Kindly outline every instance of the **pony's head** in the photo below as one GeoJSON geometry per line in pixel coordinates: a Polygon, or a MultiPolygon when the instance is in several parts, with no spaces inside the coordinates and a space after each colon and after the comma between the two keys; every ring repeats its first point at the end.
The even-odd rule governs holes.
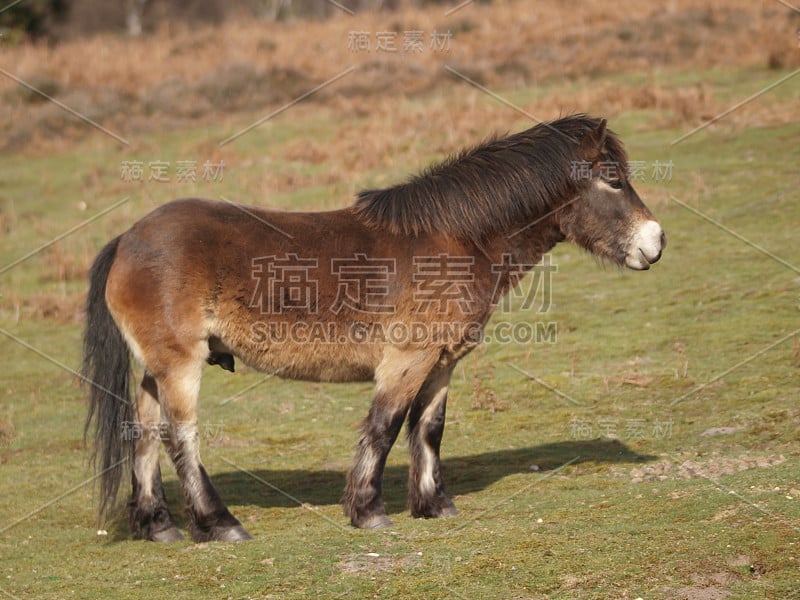
{"type": "Polygon", "coordinates": [[[599,257],[635,270],[646,270],[660,258],[666,243],[665,234],[632,186],[627,170],[627,156],[617,136],[606,128],[606,120],[597,120],[595,126],[566,132],[577,140],[579,158],[573,165],[571,176],[575,179],[575,194],[558,212],[556,217],[564,237],[599,257]]]}

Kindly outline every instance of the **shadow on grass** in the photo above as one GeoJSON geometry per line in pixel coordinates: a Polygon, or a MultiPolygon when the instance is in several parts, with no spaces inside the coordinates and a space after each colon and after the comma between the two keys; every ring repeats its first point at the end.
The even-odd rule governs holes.
{"type": "MultiPolygon", "coordinates": [[[[636,463],[655,460],[655,456],[638,454],[619,441],[598,439],[564,441],[523,448],[494,451],[468,456],[443,459],[443,468],[448,494],[452,497],[481,491],[506,476],[521,473],[531,473],[531,465],[537,465],[539,478],[571,461],[571,465],[586,463],[636,463]]],[[[302,502],[314,505],[337,505],[343,493],[346,474],[344,470],[284,470],[252,469],[248,464],[240,464],[242,468],[302,502]]],[[[298,507],[296,502],[241,470],[210,473],[213,483],[228,505],[252,505],[266,508],[275,507],[298,507]]],[[[384,476],[384,500],[389,515],[406,511],[408,464],[387,466],[384,476]]],[[[185,529],[186,520],[180,505],[182,494],[178,480],[171,479],[164,483],[165,491],[178,526],[185,529]]],[[[123,541],[130,538],[125,515],[119,514],[113,523],[113,541],[123,541]]]]}
{"type": "MultiPolygon", "coordinates": [[[[652,460],[657,457],[637,454],[618,440],[598,440],[565,441],[524,448],[494,451],[470,456],[447,458],[443,459],[443,469],[448,495],[455,496],[467,494],[482,490],[504,477],[518,473],[531,473],[531,465],[539,466],[539,476],[574,460],[573,464],[588,463],[632,463],[652,460]]],[[[344,488],[346,472],[342,471],[324,470],[255,470],[242,463],[241,466],[261,479],[303,502],[315,505],[333,505],[339,502],[344,488]]],[[[213,482],[227,503],[268,507],[285,507],[298,506],[295,502],[240,470],[210,473],[213,482]]],[[[406,506],[408,468],[406,464],[389,466],[385,469],[383,490],[387,511],[391,513],[404,511],[406,506]]],[[[176,481],[167,485],[167,496],[174,497],[180,494],[176,481]]]]}

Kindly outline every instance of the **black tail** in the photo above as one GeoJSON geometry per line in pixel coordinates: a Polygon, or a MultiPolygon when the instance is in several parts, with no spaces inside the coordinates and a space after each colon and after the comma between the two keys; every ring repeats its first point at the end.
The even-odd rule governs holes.
{"type": "Polygon", "coordinates": [[[84,337],[83,380],[89,387],[89,407],[84,432],[84,439],[88,438],[91,430],[94,441],[94,449],[91,460],[100,482],[99,516],[100,522],[113,509],[123,475],[129,467],[133,456],[134,436],[129,436],[124,432],[131,431],[129,423],[134,420],[134,411],[130,391],[130,350],[108,309],[105,297],[106,283],[110,269],[115,259],[119,237],[107,244],[97,257],[90,271],[90,287],[86,304],[87,320],[84,337]]]}

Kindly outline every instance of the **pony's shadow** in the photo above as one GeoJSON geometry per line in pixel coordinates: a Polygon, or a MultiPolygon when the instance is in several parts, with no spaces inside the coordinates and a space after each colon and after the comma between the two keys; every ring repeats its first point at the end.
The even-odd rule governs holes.
{"type": "MultiPolygon", "coordinates": [[[[482,490],[508,475],[537,471],[541,476],[566,464],[595,463],[636,463],[653,460],[655,456],[638,454],[618,440],[597,439],[564,441],[523,448],[493,451],[469,456],[445,458],[442,467],[449,496],[459,496],[482,490]]],[[[227,503],[265,507],[292,507],[301,502],[317,505],[333,505],[339,502],[343,492],[346,472],[337,470],[291,470],[249,469],[210,473],[212,480],[227,503]]],[[[404,464],[388,466],[385,471],[383,491],[386,508],[389,513],[403,512],[406,506],[408,467],[404,464]]],[[[165,490],[169,498],[179,498],[181,493],[176,480],[165,483],[165,490]]]]}
{"type": "MultiPolygon", "coordinates": [[[[516,473],[531,473],[534,464],[540,477],[568,463],[572,465],[584,463],[637,463],[655,460],[655,456],[638,454],[619,441],[606,439],[562,441],[524,448],[501,450],[467,456],[444,458],[442,467],[448,494],[452,497],[473,493],[484,489],[503,478],[516,473]]],[[[252,469],[247,465],[240,465],[244,469],[210,473],[211,479],[226,503],[233,505],[251,505],[265,508],[278,507],[297,507],[300,502],[318,506],[339,504],[343,492],[346,474],[345,470],[271,469],[252,469]]],[[[408,464],[388,466],[385,470],[383,491],[387,512],[394,514],[406,511],[408,464]]],[[[170,479],[164,482],[164,488],[173,515],[178,526],[186,529],[186,518],[181,506],[182,492],[178,480],[170,479]]],[[[126,516],[120,513],[113,520],[113,542],[129,539],[126,516]]],[[[571,476],[580,477],[580,471],[571,476]]]]}

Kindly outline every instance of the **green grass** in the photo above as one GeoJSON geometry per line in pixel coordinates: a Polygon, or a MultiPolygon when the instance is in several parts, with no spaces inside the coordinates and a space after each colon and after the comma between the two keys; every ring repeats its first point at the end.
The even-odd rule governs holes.
{"type": "MultiPolygon", "coordinates": [[[[200,407],[201,430],[207,424],[204,460],[224,498],[257,539],[240,545],[182,543],[168,547],[130,540],[123,519],[108,525],[108,536],[96,536],[93,494],[81,439],[85,405],[72,374],[8,338],[0,391],[0,421],[9,432],[0,451],[0,594],[21,598],[176,597],[264,598],[347,597],[680,598],[723,589],[733,598],[787,598],[797,596],[800,519],[800,344],[797,339],[800,274],[764,252],[798,267],[800,124],[743,129],[710,128],[673,147],[669,143],[684,131],[647,129],[649,112],[624,113],[610,125],[622,135],[634,160],[674,162],[672,182],[640,184],[639,193],[664,225],[669,241],[663,260],[646,274],[604,268],[575,247],[561,246],[553,253],[552,308],[544,315],[516,310],[496,316],[493,322],[555,321],[559,330],[556,343],[484,345],[462,362],[453,379],[443,451],[448,487],[462,514],[447,521],[412,520],[405,509],[406,454],[401,441],[390,456],[385,485],[386,502],[395,524],[391,531],[367,532],[350,529],[338,503],[360,420],[370,403],[370,385],[326,385],[268,380],[241,396],[229,398],[264,376],[241,369],[235,375],[207,368],[200,407]],[[764,249],[759,251],[670,198],[689,205],[764,249]],[[734,433],[704,437],[707,429],[735,427],[734,433]],[[307,504],[301,507],[272,485],[307,504]]],[[[104,241],[172,194],[259,198],[257,174],[264,156],[279,157],[282,145],[303,135],[332,140],[340,126],[324,110],[316,122],[293,123],[289,114],[269,124],[269,131],[238,141],[223,183],[132,185],[119,180],[119,162],[137,157],[205,161],[213,142],[229,133],[223,126],[167,134],[120,151],[98,136],[64,153],[3,157],[0,191],[6,233],[0,240],[0,268],[128,194],[129,203],[59,243],[66,256],[93,255],[104,241]]],[[[86,288],[83,280],[52,277],[53,257],[46,250],[0,276],[0,327],[68,367],[79,365],[80,325],[71,321],[34,318],[23,300],[44,291],[67,301],[86,288]]],[[[322,190],[299,190],[272,201],[286,208],[324,202],[322,190]]],[[[180,493],[173,471],[166,467],[167,492],[178,514],[180,493]]],[[[763,72],[750,81],[765,82],[776,74],[763,72]]],[[[277,169],[299,168],[274,157],[277,169]]],[[[434,126],[421,136],[437,137],[434,126]]]]}

